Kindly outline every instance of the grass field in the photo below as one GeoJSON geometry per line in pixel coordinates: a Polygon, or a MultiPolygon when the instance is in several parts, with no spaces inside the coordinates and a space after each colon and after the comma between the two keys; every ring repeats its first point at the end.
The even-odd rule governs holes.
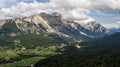
{"type": "Polygon", "coordinates": [[[40,60],[45,58],[43,57],[33,57],[34,58],[21,59],[23,60],[12,63],[2,64],[1,63],[0,67],[24,67],[32,65],[35,65],[33,64],[40,60]]]}

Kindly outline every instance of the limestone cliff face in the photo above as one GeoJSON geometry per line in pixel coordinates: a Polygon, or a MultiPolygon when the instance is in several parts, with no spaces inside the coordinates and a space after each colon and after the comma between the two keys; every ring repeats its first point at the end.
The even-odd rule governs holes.
{"type": "Polygon", "coordinates": [[[0,20],[0,26],[2,26],[7,22],[5,20],[0,20]]]}

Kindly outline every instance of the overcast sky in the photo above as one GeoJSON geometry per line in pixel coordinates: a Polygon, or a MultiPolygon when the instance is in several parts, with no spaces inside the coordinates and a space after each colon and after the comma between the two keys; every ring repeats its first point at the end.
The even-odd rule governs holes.
{"type": "Polygon", "coordinates": [[[112,27],[113,26],[117,26],[120,20],[120,0],[50,0],[52,1],[48,0],[1,0],[0,3],[0,19],[4,19],[20,17],[31,16],[29,15],[37,14],[41,12],[45,12],[50,13],[55,12],[59,12],[64,15],[64,18],[67,19],[80,20],[78,19],[91,18],[96,19],[98,22],[104,25],[108,25],[112,27]]]}

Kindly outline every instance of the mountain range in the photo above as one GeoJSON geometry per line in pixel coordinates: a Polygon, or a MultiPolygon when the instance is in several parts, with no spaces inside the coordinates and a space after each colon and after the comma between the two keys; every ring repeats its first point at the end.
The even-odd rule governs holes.
{"type": "Polygon", "coordinates": [[[10,19],[4,20],[0,20],[0,35],[3,36],[8,36],[13,37],[18,36],[22,34],[32,34],[39,35],[44,34],[44,36],[49,36],[53,38],[55,38],[57,36],[60,38],[72,40],[82,39],[82,40],[86,39],[91,38],[99,37],[109,33],[109,30],[107,29],[99,23],[98,23],[95,21],[90,21],[87,23],[83,25],[83,24],[78,23],[73,20],[74,21],[69,20],[65,20],[64,17],[64,15],[62,15],[59,13],[56,12],[51,14],[43,13],[42,13],[34,15],[28,17],[20,18],[10,19]],[[54,35],[56,36],[51,36],[54,35]]]}

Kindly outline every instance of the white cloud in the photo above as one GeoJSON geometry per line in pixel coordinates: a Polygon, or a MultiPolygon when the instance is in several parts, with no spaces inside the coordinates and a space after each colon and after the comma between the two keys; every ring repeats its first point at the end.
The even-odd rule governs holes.
{"type": "Polygon", "coordinates": [[[59,5],[61,4],[57,4],[59,3],[53,0],[52,2],[48,3],[37,3],[39,2],[29,3],[30,4],[22,2],[17,4],[18,5],[8,8],[2,8],[0,11],[0,15],[1,19],[11,18],[22,17],[29,16],[35,14],[37,14],[41,12],[45,12],[49,13],[58,12],[62,13],[64,15],[65,19],[78,19],[87,17],[89,17],[85,14],[89,12],[89,10],[82,8],[78,7],[80,8],[72,7],[71,5],[71,9],[69,5],[67,8],[67,4],[65,8],[64,5],[62,6],[59,5]]]}
{"type": "MultiPolygon", "coordinates": [[[[22,17],[29,16],[35,14],[37,14],[41,12],[48,12],[46,13],[58,12],[62,13],[65,17],[67,19],[79,19],[88,17],[90,17],[86,14],[90,12],[90,10],[95,10],[99,11],[106,10],[120,10],[119,5],[120,7],[120,0],[51,0],[51,2],[50,3],[46,2],[48,3],[40,3],[36,2],[32,3],[25,3],[23,2],[19,3],[18,2],[16,6],[13,6],[9,8],[4,8],[0,9],[0,18],[3,19],[9,18],[22,17]]],[[[3,3],[3,5],[7,2],[13,1],[11,2],[15,3],[17,1],[15,0],[5,0],[1,3],[3,3]]]]}
{"type": "Polygon", "coordinates": [[[120,21],[119,21],[116,23],[120,25],[120,21]]]}
{"type": "Polygon", "coordinates": [[[109,29],[112,28],[120,28],[120,23],[116,22],[114,23],[112,23],[110,24],[105,23],[102,25],[109,29]]]}
{"type": "Polygon", "coordinates": [[[120,7],[120,0],[91,0],[92,7],[91,8],[91,9],[98,10],[120,10],[119,5],[120,7]]]}

